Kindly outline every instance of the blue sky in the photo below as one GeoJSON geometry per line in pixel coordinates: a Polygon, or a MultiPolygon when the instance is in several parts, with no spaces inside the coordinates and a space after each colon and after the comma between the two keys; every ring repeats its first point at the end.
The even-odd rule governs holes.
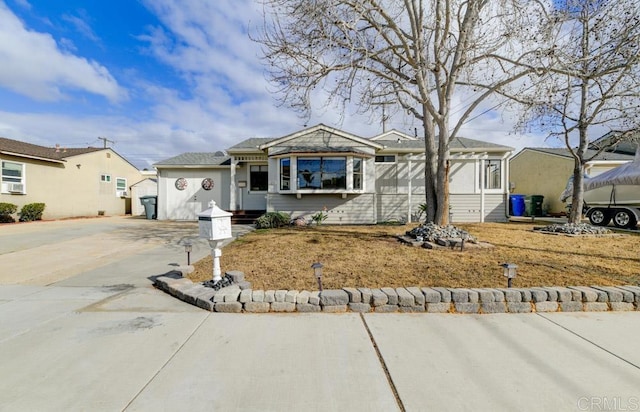
{"type": "MultiPolygon", "coordinates": [[[[369,138],[383,130],[381,124],[367,116],[348,113],[344,116],[330,108],[316,111],[308,123],[286,108],[278,107],[265,79],[258,46],[248,38],[247,30],[254,30],[261,21],[260,5],[253,0],[64,0],[0,0],[0,136],[47,146],[58,144],[69,147],[101,146],[100,136],[113,141],[112,148],[142,169],[153,163],[186,152],[223,150],[249,137],[278,137],[300,130],[306,124],[322,123],[369,138]]],[[[471,122],[461,135],[466,137],[519,147],[544,144],[539,137],[512,135],[509,118],[489,113],[471,122]]],[[[403,118],[393,120],[386,126],[411,134],[417,125],[403,118]]]]}

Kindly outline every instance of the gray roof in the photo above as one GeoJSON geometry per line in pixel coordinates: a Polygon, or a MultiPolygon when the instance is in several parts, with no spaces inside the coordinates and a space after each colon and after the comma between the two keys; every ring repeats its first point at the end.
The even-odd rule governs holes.
{"type": "MultiPolygon", "coordinates": [[[[501,150],[507,151],[514,150],[514,148],[488,142],[460,137],[453,139],[450,145],[450,150],[463,149],[494,150],[498,151],[501,150]]],[[[405,149],[424,149],[424,140],[402,140],[398,141],[390,140],[378,140],[377,142],[384,145],[390,149],[396,149],[400,150],[405,149]]]]}
{"type": "Polygon", "coordinates": [[[278,138],[249,138],[227,149],[227,151],[241,150],[245,150],[249,149],[258,150],[259,146],[270,142],[278,138]]]}
{"type": "Polygon", "coordinates": [[[183,166],[187,165],[194,166],[217,166],[228,165],[230,161],[230,156],[217,156],[215,152],[188,152],[153,164],[156,166],[183,166]]]}
{"type": "MultiPolygon", "coordinates": [[[[631,154],[611,152],[602,152],[596,156],[593,160],[602,161],[620,161],[633,160],[634,156],[631,154]]],[[[572,158],[570,151],[566,148],[526,148],[525,150],[531,150],[549,154],[551,154],[568,158],[572,158]]],[[[587,150],[585,157],[587,159],[589,159],[595,155],[598,152],[594,150],[587,150]]]]}
{"type": "Polygon", "coordinates": [[[352,147],[342,147],[310,146],[291,146],[289,147],[283,147],[273,151],[270,155],[296,154],[323,153],[347,153],[363,155],[369,154],[365,152],[352,147]]]}

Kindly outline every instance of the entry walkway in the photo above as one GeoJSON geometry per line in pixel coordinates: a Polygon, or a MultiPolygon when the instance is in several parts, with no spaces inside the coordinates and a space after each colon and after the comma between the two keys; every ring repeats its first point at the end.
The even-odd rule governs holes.
{"type": "Polygon", "coordinates": [[[640,354],[637,350],[639,313],[577,313],[482,315],[418,314],[292,314],[238,315],[207,312],[174,299],[152,287],[149,278],[186,262],[182,242],[188,238],[194,240],[194,261],[210,253],[207,244],[198,240],[196,223],[168,223],[135,219],[107,218],[2,226],[0,232],[0,411],[154,411],[158,410],[223,411],[280,411],[284,410],[335,411],[583,410],[602,411],[605,405],[617,405],[618,411],[640,406],[640,354]],[[101,245],[110,247],[99,258],[83,259],[86,254],[97,253],[101,245]],[[25,271],[15,259],[23,260],[25,271]]]}

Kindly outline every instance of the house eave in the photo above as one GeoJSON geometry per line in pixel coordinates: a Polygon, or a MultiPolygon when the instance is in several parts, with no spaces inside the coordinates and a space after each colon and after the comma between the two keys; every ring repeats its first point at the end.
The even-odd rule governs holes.
{"type": "Polygon", "coordinates": [[[61,159],[63,160],[42,157],[13,152],[5,151],[0,151],[0,154],[8,155],[10,156],[26,158],[30,159],[37,160],[54,163],[62,164],[66,163],[66,160],[61,159]]]}

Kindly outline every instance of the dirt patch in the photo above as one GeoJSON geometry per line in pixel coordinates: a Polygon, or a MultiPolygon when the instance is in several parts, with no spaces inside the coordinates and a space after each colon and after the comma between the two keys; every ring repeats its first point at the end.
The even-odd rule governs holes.
{"type": "MultiPolygon", "coordinates": [[[[490,248],[453,248],[428,249],[408,246],[399,241],[397,237],[418,225],[394,226],[326,226],[261,230],[250,233],[224,248],[221,263],[223,270],[241,270],[255,289],[283,289],[316,290],[317,284],[310,267],[313,262],[323,263],[323,284],[325,288],[358,287],[442,286],[447,287],[506,287],[506,282],[500,264],[508,262],[518,264],[518,276],[513,282],[513,287],[638,284],[640,280],[640,236],[633,234],[599,237],[546,236],[532,230],[535,225],[520,223],[457,224],[478,240],[495,246],[490,248]]],[[[196,269],[189,277],[194,281],[204,281],[211,278],[211,257],[195,263],[196,269]]]]}

